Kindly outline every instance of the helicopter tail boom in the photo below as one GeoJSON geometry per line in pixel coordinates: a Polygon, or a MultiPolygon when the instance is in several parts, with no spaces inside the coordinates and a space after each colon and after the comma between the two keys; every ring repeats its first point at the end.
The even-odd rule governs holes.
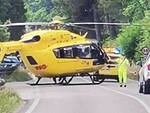
{"type": "Polygon", "coordinates": [[[0,45],[0,63],[2,61],[6,53],[7,54],[15,53],[21,49],[21,45],[18,41],[15,41],[11,42],[1,42],[0,45]]]}

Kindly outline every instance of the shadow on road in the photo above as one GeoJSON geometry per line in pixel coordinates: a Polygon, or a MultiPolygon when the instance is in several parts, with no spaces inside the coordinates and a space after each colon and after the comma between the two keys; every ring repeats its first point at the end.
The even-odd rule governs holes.
{"type": "Polygon", "coordinates": [[[42,85],[40,86],[45,85],[45,86],[48,85],[57,85],[54,83],[41,83],[37,84],[33,83],[27,83],[27,85],[34,86],[38,86],[42,85]]]}
{"type": "Polygon", "coordinates": [[[90,83],[75,83],[65,84],[61,84],[57,83],[59,84],[51,83],[41,83],[37,84],[33,83],[27,83],[27,85],[34,86],[47,86],[51,85],[64,86],[73,86],[86,85],[99,85],[99,83],[94,83],[96,84],[90,83]]]}
{"type": "Polygon", "coordinates": [[[104,83],[118,83],[118,82],[110,79],[109,80],[105,80],[101,82],[89,83],[85,82],[87,83],[83,82],[85,83],[68,83],[70,84],[62,83],[37,83],[39,84],[31,83],[27,83],[27,85],[34,86],[44,86],[51,85],[64,86],[72,86],[85,85],[98,85],[104,83]]]}
{"type": "Polygon", "coordinates": [[[104,81],[102,82],[111,83],[118,83],[118,81],[108,80],[110,81],[104,81]]]}

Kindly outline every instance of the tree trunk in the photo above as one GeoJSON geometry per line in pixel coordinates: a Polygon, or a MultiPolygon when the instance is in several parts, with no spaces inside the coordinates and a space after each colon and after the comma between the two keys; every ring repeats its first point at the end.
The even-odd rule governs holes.
{"type": "Polygon", "coordinates": [[[15,41],[20,40],[21,36],[25,33],[22,31],[25,31],[25,27],[23,26],[16,26],[18,27],[14,26],[16,27],[9,27],[10,32],[11,36],[10,34],[10,39],[8,40],[14,40],[15,41]]]}
{"type": "MultiPolygon", "coordinates": [[[[101,29],[100,25],[96,25],[95,23],[95,26],[96,38],[99,42],[102,41],[101,29]]],[[[94,22],[99,22],[98,9],[96,4],[93,4],[93,10],[94,22]]]]}
{"type": "MultiPolygon", "coordinates": [[[[108,31],[111,38],[115,38],[117,35],[116,30],[116,26],[112,25],[107,25],[108,31]]],[[[106,14],[105,22],[108,23],[113,23],[114,21],[112,18],[111,20],[108,14],[106,14]]]]}

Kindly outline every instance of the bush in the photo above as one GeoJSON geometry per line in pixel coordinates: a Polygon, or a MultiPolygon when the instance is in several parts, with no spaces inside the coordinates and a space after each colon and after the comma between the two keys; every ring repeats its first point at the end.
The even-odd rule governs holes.
{"type": "Polygon", "coordinates": [[[106,39],[103,44],[105,46],[117,46],[118,45],[116,41],[116,39],[111,39],[110,37],[106,39]]]}
{"type": "Polygon", "coordinates": [[[7,80],[8,82],[21,81],[26,81],[31,80],[31,78],[27,72],[26,71],[22,71],[22,70],[17,69],[11,74],[10,74],[7,80]]]}
{"type": "Polygon", "coordinates": [[[0,89],[0,113],[8,113],[12,112],[18,107],[21,102],[21,100],[17,94],[10,89],[0,89]]]}
{"type": "Polygon", "coordinates": [[[150,11],[146,11],[145,13],[145,17],[143,19],[136,23],[137,24],[141,25],[140,26],[134,25],[134,24],[130,26],[122,28],[122,29],[116,40],[116,43],[121,47],[127,58],[137,61],[141,59],[142,55],[141,53],[141,49],[146,46],[150,48],[150,26],[147,25],[150,25],[150,11]]]}
{"type": "Polygon", "coordinates": [[[136,52],[136,49],[138,45],[141,40],[140,33],[141,35],[140,28],[141,27],[135,26],[131,25],[133,26],[124,27],[121,32],[118,36],[116,40],[118,44],[122,49],[124,53],[128,59],[134,59],[134,56],[136,52]]]}

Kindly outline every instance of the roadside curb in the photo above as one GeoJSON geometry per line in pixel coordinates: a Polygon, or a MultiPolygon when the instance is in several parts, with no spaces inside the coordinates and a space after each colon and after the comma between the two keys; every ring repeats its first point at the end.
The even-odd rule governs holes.
{"type": "Polygon", "coordinates": [[[130,81],[139,83],[138,82],[137,80],[128,79],[130,81]]]}

